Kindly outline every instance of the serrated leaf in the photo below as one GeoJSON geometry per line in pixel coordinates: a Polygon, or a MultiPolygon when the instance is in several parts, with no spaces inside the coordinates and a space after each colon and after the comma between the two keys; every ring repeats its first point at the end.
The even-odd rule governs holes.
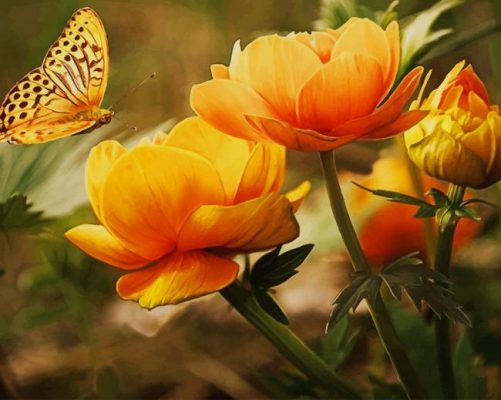
{"type": "Polygon", "coordinates": [[[20,193],[16,193],[11,196],[4,202],[0,203],[0,228],[5,230],[20,229],[37,229],[49,222],[48,219],[43,218],[43,211],[32,211],[33,204],[28,202],[27,196],[20,193]]]}
{"type": "Polygon", "coordinates": [[[335,325],[348,313],[350,309],[355,310],[363,299],[369,299],[369,301],[374,301],[379,292],[379,290],[381,283],[381,279],[379,276],[366,273],[352,273],[352,282],[340,292],[333,302],[333,307],[326,329],[327,333],[330,327],[335,325]]]}
{"type": "Polygon", "coordinates": [[[267,258],[262,261],[258,268],[254,267],[251,273],[251,282],[255,287],[270,288],[282,284],[297,273],[296,268],[298,268],[309,254],[313,248],[313,244],[307,244],[278,255],[276,251],[269,253],[260,259],[260,261],[265,257],[267,258]]]}
{"type": "Polygon", "coordinates": [[[285,313],[275,300],[267,291],[263,289],[261,290],[257,290],[254,294],[257,301],[263,310],[277,321],[285,325],[289,325],[288,319],[285,313]]]}
{"type": "Polygon", "coordinates": [[[446,287],[452,283],[447,277],[442,274],[423,265],[417,265],[414,260],[412,263],[399,262],[393,263],[382,270],[380,275],[392,294],[397,300],[401,300],[402,295],[402,291],[405,291],[417,309],[421,310],[423,302],[427,303],[434,313],[440,318],[444,315],[451,319],[469,326],[471,324],[469,319],[452,297],[452,291],[446,287]]]}

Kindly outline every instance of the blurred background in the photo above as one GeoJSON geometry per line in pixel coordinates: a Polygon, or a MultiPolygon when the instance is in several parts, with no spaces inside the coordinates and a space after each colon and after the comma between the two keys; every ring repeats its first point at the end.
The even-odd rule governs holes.
{"type": "MultiPolygon", "coordinates": [[[[271,398],[322,397],[322,393],[291,367],[260,335],[231,309],[218,294],[173,307],[162,307],[149,312],[135,304],[119,300],[113,288],[119,272],[91,259],[64,241],[63,232],[71,226],[94,221],[83,186],[85,160],[91,146],[108,137],[130,144],[158,130],[167,131],[177,121],[192,114],[189,105],[190,85],[209,79],[209,64],[228,63],[234,41],[241,39],[243,46],[262,33],[300,31],[339,26],[351,12],[364,15],[389,8],[389,1],[241,0],[96,0],[92,1],[4,0],[0,2],[0,93],[6,93],[25,73],[40,65],[47,49],[58,36],[70,15],[79,7],[90,6],[100,14],[108,34],[111,62],[108,90],[103,105],[109,106],[132,86],[154,72],[158,75],[124,101],[117,117],[140,130],[136,134],[116,120],[93,133],[35,146],[0,145],[0,287],[0,398],[246,399],[271,398]]],[[[288,187],[308,178],[314,187],[298,216],[303,234],[293,245],[315,243],[315,249],[296,277],[278,288],[277,297],[290,317],[292,328],[345,376],[374,393],[375,399],[404,398],[363,306],[327,336],[323,334],[333,300],[341,288],[348,283],[350,270],[321,185],[321,173],[316,154],[289,153],[288,187]]],[[[463,398],[495,398],[500,395],[501,318],[501,232],[497,212],[481,208],[483,223],[461,222],[456,249],[454,275],[456,297],[474,321],[471,330],[455,325],[455,359],[463,398]]],[[[345,193],[365,249],[375,268],[415,249],[425,253],[421,222],[412,219],[412,210],[366,195],[349,183],[354,179],[368,186],[412,193],[404,162],[392,142],[349,145],[338,152],[345,193]]],[[[501,102],[501,66],[500,1],[441,1],[446,4],[432,28],[454,30],[414,60],[433,70],[430,87],[434,87],[457,61],[467,58],[487,85],[493,101],[501,102]],[[461,41],[466,33],[477,40],[461,41]]],[[[390,301],[392,316],[414,362],[431,394],[438,397],[437,374],[433,354],[422,349],[433,348],[432,316],[390,301]]],[[[393,10],[401,21],[413,22],[418,12],[431,8],[438,2],[402,0],[393,10]]],[[[477,195],[500,205],[501,188],[494,187],[477,195]]],[[[440,182],[425,180],[426,187],[445,187],[440,182]]]]}

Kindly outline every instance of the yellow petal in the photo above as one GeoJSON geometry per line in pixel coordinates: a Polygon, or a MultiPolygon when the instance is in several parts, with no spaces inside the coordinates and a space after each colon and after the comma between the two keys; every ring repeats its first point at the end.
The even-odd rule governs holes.
{"type": "Polygon", "coordinates": [[[100,143],[91,150],[86,165],[85,177],[86,179],[86,188],[90,203],[98,219],[101,220],[101,195],[103,184],[112,166],[117,159],[128,151],[116,141],[109,141],[107,140],[100,143]]]}
{"type": "MultiPolygon", "coordinates": [[[[275,35],[261,36],[247,46],[235,64],[233,79],[246,84],[250,86],[266,100],[280,117],[290,123],[294,123],[296,116],[295,112],[297,96],[300,89],[308,79],[322,64],[316,53],[306,46],[291,38],[286,38],[275,35]]],[[[245,111],[245,113],[263,115],[259,113],[245,111]]]]}
{"type": "Polygon", "coordinates": [[[224,190],[218,174],[214,167],[204,158],[191,152],[173,147],[153,145],[144,145],[135,148],[116,161],[104,184],[102,210],[103,223],[124,245],[132,251],[146,258],[157,259],[171,251],[174,247],[179,229],[186,218],[202,204],[222,204],[224,200],[224,190]]]}
{"type": "Polygon", "coordinates": [[[278,192],[283,182],[285,174],[286,152],[285,147],[269,143],[260,143],[255,145],[250,156],[238,186],[238,190],[235,197],[234,202],[239,203],[251,199],[263,196],[273,191],[278,192]]]}
{"type": "Polygon", "coordinates": [[[291,203],[283,196],[273,193],[265,197],[252,200],[233,206],[202,206],[192,214],[183,227],[179,237],[178,247],[181,251],[202,248],[227,248],[245,252],[265,250],[294,239],[299,235],[299,228],[292,212],[291,203]]]}
{"type": "Polygon", "coordinates": [[[228,201],[232,201],[234,197],[251,152],[254,143],[229,136],[219,131],[198,117],[191,117],[182,121],[173,128],[166,140],[167,145],[180,148],[194,152],[206,158],[215,168],[218,172],[224,185],[228,201]]]}
{"type": "Polygon", "coordinates": [[[118,293],[123,299],[137,301],[141,307],[151,309],[157,306],[169,304],[175,304],[220,290],[231,283],[237,278],[238,266],[235,262],[206,252],[198,251],[183,253],[175,252],[164,258],[158,265],[122,276],[118,281],[116,287],[118,293]]]}
{"type": "Polygon", "coordinates": [[[300,185],[293,189],[289,191],[285,194],[286,198],[291,202],[293,209],[294,214],[299,209],[303,202],[306,196],[311,190],[311,183],[308,181],[303,181],[300,185]]]}
{"type": "Polygon", "coordinates": [[[303,43],[314,51],[323,63],[329,62],[331,54],[336,39],[331,35],[326,32],[313,32],[309,33],[303,32],[290,36],[301,43],[303,43]]]}
{"type": "Polygon", "coordinates": [[[227,66],[220,64],[214,64],[210,66],[211,74],[213,79],[228,79],[229,77],[229,70],[227,66]]]}
{"type": "Polygon", "coordinates": [[[232,80],[224,79],[218,79],[209,81],[193,86],[191,90],[190,102],[193,110],[203,119],[211,125],[223,132],[233,136],[248,140],[254,140],[258,141],[267,140],[263,135],[253,129],[244,118],[244,114],[253,114],[271,117],[274,115],[269,104],[257,93],[253,89],[246,85],[232,80]]]}
{"type": "Polygon", "coordinates": [[[371,113],[379,102],[383,89],[383,77],[381,69],[377,61],[370,56],[354,54],[342,54],[320,68],[308,81],[300,91],[297,109],[298,118],[301,127],[315,130],[326,131],[332,130],[342,123],[371,113]]]}
{"type": "Polygon", "coordinates": [[[122,269],[136,269],[149,263],[153,260],[144,258],[127,249],[122,243],[107,231],[105,227],[98,225],[85,224],[72,228],[64,234],[73,244],[92,257],[106,263],[122,269]]]}

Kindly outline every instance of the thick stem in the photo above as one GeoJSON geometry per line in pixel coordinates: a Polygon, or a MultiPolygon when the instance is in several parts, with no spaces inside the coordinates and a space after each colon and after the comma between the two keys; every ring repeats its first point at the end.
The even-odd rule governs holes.
{"type": "MultiPolygon", "coordinates": [[[[435,332],[438,366],[443,397],[446,399],[456,399],[457,397],[452,359],[451,343],[448,319],[444,318],[435,320],[435,332]]],[[[457,220],[444,227],[440,227],[437,243],[435,257],[434,266],[437,271],[448,277],[450,274],[450,263],[454,236],[457,224],[457,220]]],[[[451,202],[451,208],[456,208],[462,201],[465,189],[461,187],[451,184],[448,191],[448,195],[451,202]]]]}
{"type": "Polygon", "coordinates": [[[308,347],[285,325],[278,322],[262,310],[252,294],[236,282],[225,288],[220,292],[227,301],[246,319],[253,325],[273,344],[275,348],[293,364],[297,368],[314,382],[325,389],[331,394],[335,394],[346,399],[361,399],[363,398],[357,390],[334,372],[308,347]]]}
{"type": "MultiPolygon", "coordinates": [[[[397,335],[386,308],[379,294],[375,304],[369,304],[371,315],[381,340],[404,389],[409,399],[426,399],[427,395],[420,383],[417,375],[397,335]]],[[[348,213],[337,175],[334,154],[331,150],[320,154],[326,185],[332,211],[355,271],[363,271],[370,272],[370,268],[364,254],[348,213]]]]}

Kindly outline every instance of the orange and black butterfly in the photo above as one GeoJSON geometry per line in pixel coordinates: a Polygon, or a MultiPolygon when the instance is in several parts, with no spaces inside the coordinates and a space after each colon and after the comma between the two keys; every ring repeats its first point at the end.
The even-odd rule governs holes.
{"type": "Polygon", "coordinates": [[[0,108],[0,141],[6,141],[10,143],[25,144],[41,143],[82,132],[86,130],[90,131],[110,122],[114,111],[100,108],[106,90],[109,68],[109,55],[106,33],[102,22],[96,12],[90,8],[82,8],[75,12],[66,25],[61,35],[49,49],[41,66],[28,73],[8,92],[0,108]]]}

